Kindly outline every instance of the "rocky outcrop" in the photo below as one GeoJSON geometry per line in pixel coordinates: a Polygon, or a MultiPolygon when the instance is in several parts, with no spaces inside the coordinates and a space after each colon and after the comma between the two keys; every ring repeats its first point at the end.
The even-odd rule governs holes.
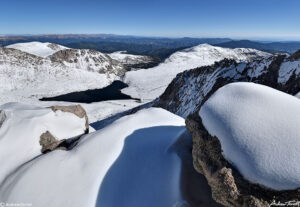
{"type": "Polygon", "coordinates": [[[234,82],[252,82],[262,84],[282,91],[294,95],[300,91],[300,74],[293,73],[288,79],[288,81],[284,83],[279,83],[279,70],[283,63],[292,62],[286,55],[278,55],[265,58],[260,58],[252,62],[247,63],[245,62],[238,63],[234,60],[225,59],[225,60],[218,62],[211,66],[206,66],[186,71],[177,75],[175,79],[171,82],[163,94],[155,102],[154,106],[161,107],[166,109],[176,114],[186,118],[190,114],[198,110],[200,105],[213,93],[222,86],[234,82]]]}
{"type": "Polygon", "coordinates": [[[238,63],[236,61],[226,59],[211,66],[202,67],[183,72],[176,77],[161,96],[154,102],[154,106],[164,108],[176,114],[186,118],[186,126],[193,139],[193,161],[194,167],[197,171],[205,176],[212,190],[213,198],[224,206],[235,207],[245,206],[250,207],[268,207],[273,201],[282,203],[295,200],[300,200],[300,189],[288,191],[277,191],[271,190],[259,185],[251,183],[244,179],[240,173],[223,157],[220,143],[217,137],[211,137],[201,122],[202,121],[198,114],[199,109],[214,92],[223,86],[233,82],[252,82],[262,84],[293,95],[297,94],[300,90],[300,74],[297,72],[300,66],[293,61],[299,60],[300,50],[294,54],[288,57],[285,55],[277,55],[265,58],[260,58],[248,63],[244,62],[238,63]],[[284,70],[286,66],[293,65],[292,75],[288,74],[285,82],[279,81],[280,77],[279,70],[284,70]]]}
{"type": "Polygon", "coordinates": [[[0,128],[1,128],[3,124],[6,119],[6,115],[4,111],[0,110],[0,128]]]}
{"type": "Polygon", "coordinates": [[[290,56],[289,59],[291,61],[295,61],[300,60],[300,50],[297,51],[290,56]]]}
{"type": "Polygon", "coordinates": [[[60,111],[74,114],[80,118],[84,118],[85,120],[85,126],[86,128],[83,134],[79,135],[75,137],[71,137],[67,139],[57,139],[51,132],[47,131],[40,136],[40,144],[42,147],[41,152],[43,153],[47,153],[51,151],[59,149],[60,150],[68,150],[73,148],[78,142],[82,135],[90,133],[89,132],[89,123],[87,114],[83,107],[79,105],[73,105],[71,106],[53,106],[52,105],[51,110],[55,112],[59,110],[60,111]]]}
{"type": "Polygon", "coordinates": [[[161,61],[159,58],[154,58],[149,56],[135,55],[131,54],[127,54],[127,51],[116,51],[118,52],[113,52],[115,53],[108,54],[111,58],[116,60],[123,64],[123,65],[126,70],[126,71],[130,71],[138,69],[145,69],[154,67],[158,65],[161,61]]]}
{"type": "Polygon", "coordinates": [[[95,50],[79,49],[65,49],[67,50],[62,50],[57,52],[50,56],[49,57],[52,62],[55,63],[67,64],[68,65],[76,68],[85,69],[89,71],[97,72],[102,73],[111,73],[120,76],[124,75],[125,71],[126,71],[121,63],[116,60],[113,59],[107,55],[103,53],[99,52],[95,50]]]}
{"type": "Polygon", "coordinates": [[[289,201],[300,200],[300,189],[287,191],[275,191],[256,184],[253,184],[244,179],[242,175],[223,157],[222,152],[221,145],[217,137],[214,137],[209,134],[203,125],[200,117],[196,113],[188,116],[186,120],[186,126],[193,139],[193,152],[192,150],[194,167],[197,171],[205,176],[212,190],[212,195],[215,200],[221,204],[228,207],[269,207],[273,201],[284,203],[289,201]]]}
{"type": "Polygon", "coordinates": [[[66,148],[61,146],[60,148],[60,144],[64,142],[65,140],[66,139],[61,140],[57,140],[49,131],[47,131],[41,135],[40,138],[40,144],[42,147],[41,151],[42,153],[46,153],[57,149],[66,150],[66,148]]]}
{"type": "Polygon", "coordinates": [[[86,131],[84,132],[88,133],[89,131],[89,122],[87,114],[83,107],[80,105],[73,105],[71,106],[52,106],[51,109],[55,112],[59,110],[65,112],[72,113],[79,117],[80,118],[85,118],[85,123],[86,131]]]}

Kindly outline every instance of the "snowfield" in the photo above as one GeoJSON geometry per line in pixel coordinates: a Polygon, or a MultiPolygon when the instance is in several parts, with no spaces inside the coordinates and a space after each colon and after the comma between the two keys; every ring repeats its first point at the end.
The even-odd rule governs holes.
{"type": "Polygon", "coordinates": [[[112,53],[108,54],[111,58],[117,60],[123,64],[134,65],[134,64],[147,63],[151,62],[151,58],[147,56],[138,55],[128,54],[127,51],[119,51],[112,53]]]}
{"type": "MultiPolygon", "coordinates": [[[[69,151],[58,150],[35,158],[21,166],[0,184],[0,200],[9,203],[14,202],[30,203],[34,206],[45,207],[55,207],[62,206],[67,207],[100,206],[161,207],[172,207],[184,204],[180,189],[181,158],[177,155],[179,148],[173,147],[190,139],[186,134],[184,119],[158,108],[150,108],[122,118],[101,130],[89,134],[82,138],[76,147],[69,151]]],[[[10,138],[14,144],[2,142],[1,146],[15,153],[18,146],[16,140],[22,138],[20,134],[10,138]]],[[[7,169],[10,165],[7,159],[5,163],[1,163],[2,169],[7,169]]],[[[36,141],[33,136],[30,142],[35,147],[36,141]]],[[[47,119],[51,120],[53,114],[49,114],[47,119]]],[[[10,156],[5,155],[5,160],[10,156]]]]}
{"type": "Polygon", "coordinates": [[[153,68],[149,69],[143,69],[136,71],[130,71],[125,74],[124,81],[130,86],[122,90],[122,92],[136,98],[147,100],[152,100],[156,98],[162,94],[165,90],[171,81],[175,78],[177,74],[182,72],[186,70],[196,68],[202,66],[206,66],[214,64],[216,61],[220,61],[226,58],[231,59],[238,61],[249,61],[259,57],[266,57],[271,56],[271,54],[260,51],[253,49],[240,48],[234,49],[216,47],[207,44],[203,44],[177,52],[173,54],[161,64],[153,68]]]}
{"type": "Polygon", "coordinates": [[[12,103],[0,106],[0,109],[2,116],[2,127],[0,123],[0,164],[1,168],[0,175],[0,183],[2,183],[6,177],[20,166],[41,154],[40,136],[48,130],[58,140],[69,138],[79,135],[84,134],[85,130],[85,118],[80,118],[72,113],[58,111],[54,112],[49,108],[39,108],[21,104],[12,103]]]}
{"type": "Polygon", "coordinates": [[[233,83],[225,86],[216,91],[204,104],[200,109],[199,114],[205,127],[212,136],[216,136],[220,140],[224,157],[234,165],[246,179],[254,183],[257,183],[276,190],[282,190],[295,189],[300,187],[300,166],[299,162],[300,156],[299,150],[300,146],[300,131],[299,127],[300,123],[300,100],[295,97],[265,86],[252,83],[233,83]]]}
{"type": "Polygon", "coordinates": [[[30,99],[38,99],[44,97],[49,97],[64,94],[71,92],[92,89],[102,88],[109,85],[115,80],[119,79],[125,70],[119,62],[110,58],[109,56],[99,52],[90,50],[83,50],[67,49],[56,53],[47,57],[39,57],[19,50],[8,48],[0,48],[0,105],[9,102],[23,102],[27,103],[30,99]]]}
{"type": "Polygon", "coordinates": [[[47,42],[46,43],[38,42],[29,42],[27,43],[18,43],[6,46],[6,48],[11,48],[20,50],[27,53],[42,57],[46,57],[55,53],[61,50],[68,49],[68,48],[63,46],[47,42]]]}

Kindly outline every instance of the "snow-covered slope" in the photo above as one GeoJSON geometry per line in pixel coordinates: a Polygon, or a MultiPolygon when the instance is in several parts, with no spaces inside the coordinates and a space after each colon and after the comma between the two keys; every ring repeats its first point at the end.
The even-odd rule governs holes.
{"type": "Polygon", "coordinates": [[[102,88],[108,85],[113,81],[123,75],[125,71],[122,65],[105,54],[91,50],[82,50],[68,49],[59,51],[45,58],[33,55],[11,48],[0,48],[0,103],[5,103],[14,101],[25,102],[29,99],[35,99],[63,94],[70,92],[85,90],[89,89],[102,88]]]}
{"type": "Polygon", "coordinates": [[[180,51],[173,54],[167,59],[162,63],[156,67],[149,69],[127,72],[125,76],[124,81],[130,86],[122,90],[122,92],[130,95],[133,97],[144,99],[154,99],[161,95],[176,75],[186,70],[196,68],[202,66],[211,65],[218,61],[225,59],[233,59],[237,61],[249,61],[259,57],[266,57],[270,56],[270,54],[253,49],[237,48],[239,49],[230,49],[226,48],[216,47],[206,44],[201,45],[197,46],[180,51]]]}
{"type": "Polygon", "coordinates": [[[201,108],[199,114],[205,127],[212,136],[216,136],[220,140],[224,156],[237,167],[244,177],[254,183],[258,183],[277,190],[295,189],[300,187],[300,163],[299,165],[300,154],[299,150],[300,144],[300,131],[299,127],[300,123],[300,100],[295,97],[262,85],[251,83],[232,83],[221,88],[210,97],[201,108]]]}
{"type": "Polygon", "coordinates": [[[27,43],[18,43],[6,46],[6,48],[11,48],[20,50],[28,53],[31,54],[42,57],[46,57],[53,54],[58,51],[66,49],[68,49],[68,48],[63,46],[51,43],[45,42],[47,43],[37,42],[31,42],[27,43]]]}
{"type": "Polygon", "coordinates": [[[111,58],[117,60],[123,64],[128,65],[133,65],[138,64],[151,62],[152,60],[151,58],[147,56],[137,55],[128,54],[127,51],[119,51],[112,53],[108,54],[111,58]]]}
{"type": "Polygon", "coordinates": [[[54,111],[49,108],[44,108],[32,107],[28,105],[16,104],[7,104],[0,106],[0,110],[2,115],[2,124],[0,124],[0,164],[1,168],[0,175],[0,183],[2,183],[6,177],[20,166],[41,154],[40,136],[47,131],[48,131],[58,140],[69,138],[85,133],[86,125],[85,127],[86,122],[85,117],[81,118],[72,113],[60,111],[54,111]]]}
{"type": "MultiPolygon", "coordinates": [[[[9,203],[14,202],[30,203],[34,206],[45,207],[108,206],[153,207],[151,206],[164,207],[182,206],[182,195],[180,190],[181,182],[180,176],[181,168],[181,160],[177,154],[178,148],[173,146],[191,138],[185,135],[184,119],[158,108],[151,108],[120,119],[103,129],[90,134],[82,138],[76,147],[69,151],[54,151],[36,158],[20,167],[0,185],[0,200],[9,203]]],[[[13,151],[14,144],[9,149],[13,151]]],[[[6,163],[0,166],[6,168],[6,163]]],[[[16,140],[20,137],[12,137],[16,140]]]]}
{"type": "Polygon", "coordinates": [[[253,82],[263,84],[293,95],[297,94],[300,90],[300,68],[299,64],[300,56],[298,57],[294,55],[289,56],[281,55],[276,55],[265,58],[259,58],[254,61],[248,62],[238,62],[231,60],[223,60],[211,66],[206,67],[202,67],[195,69],[186,71],[178,75],[171,83],[163,94],[157,101],[156,106],[164,108],[181,116],[186,117],[190,114],[199,110],[199,106],[214,92],[219,88],[229,83],[236,82],[253,82]]]}

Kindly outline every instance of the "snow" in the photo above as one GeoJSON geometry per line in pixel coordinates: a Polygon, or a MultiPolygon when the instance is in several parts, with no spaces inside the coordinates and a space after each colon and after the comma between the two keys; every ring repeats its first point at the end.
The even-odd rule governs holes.
{"type": "Polygon", "coordinates": [[[177,52],[173,54],[161,64],[153,68],[149,69],[143,69],[136,71],[130,71],[125,74],[124,81],[130,86],[122,90],[122,92],[136,98],[147,100],[152,100],[156,98],[162,94],[165,90],[171,81],[175,78],[177,74],[189,69],[197,68],[198,67],[211,65],[226,58],[230,59],[234,59],[238,61],[248,61],[258,57],[267,57],[271,54],[252,49],[241,48],[233,49],[216,47],[207,44],[203,44],[177,52]]]}
{"type": "Polygon", "coordinates": [[[13,67],[9,65],[0,65],[0,103],[13,102],[26,102],[26,99],[33,99],[31,98],[39,99],[45,97],[54,96],[76,91],[81,91],[89,89],[102,88],[110,84],[116,77],[108,78],[106,74],[102,74],[68,67],[49,67],[46,65],[42,65],[38,67],[33,66],[26,68],[17,66],[13,67]]]}
{"type": "Polygon", "coordinates": [[[147,56],[138,55],[128,54],[127,55],[127,51],[119,51],[112,53],[108,54],[111,58],[117,60],[123,64],[132,64],[147,63],[151,61],[151,58],[147,56]]]}
{"type": "Polygon", "coordinates": [[[31,99],[36,99],[64,94],[71,92],[92,89],[102,88],[112,83],[114,80],[119,79],[118,73],[122,71],[123,67],[118,63],[112,63],[112,59],[106,55],[97,51],[85,50],[68,50],[70,60],[65,61],[62,57],[53,55],[55,58],[48,57],[44,58],[33,56],[21,51],[0,47],[0,104],[11,102],[27,102],[31,99]]]}
{"type": "Polygon", "coordinates": [[[196,112],[199,106],[212,89],[216,83],[218,79],[222,78],[230,82],[237,82],[243,80],[257,81],[255,79],[260,77],[263,74],[268,72],[268,68],[274,58],[273,56],[266,58],[259,58],[254,61],[248,62],[242,61],[238,63],[231,61],[231,64],[227,63],[222,63],[218,66],[201,68],[193,71],[186,71],[183,73],[178,75],[174,81],[174,94],[176,95],[171,98],[178,101],[168,101],[166,108],[170,109],[174,113],[184,118],[185,118],[190,114],[196,112]]]}
{"type": "Polygon", "coordinates": [[[279,73],[278,82],[282,84],[285,84],[290,78],[293,74],[299,75],[300,71],[300,61],[290,61],[288,62],[283,62],[281,66],[278,73],[279,73]]]}
{"type": "Polygon", "coordinates": [[[83,103],[64,102],[50,101],[42,102],[44,101],[30,101],[27,103],[38,107],[47,107],[55,105],[63,106],[76,105],[80,104],[85,110],[88,116],[89,120],[90,124],[91,123],[102,120],[117,114],[131,109],[141,105],[144,104],[144,103],[128,99],[130,100],[118,100],[104,101],[87,104],[83,103]]]}
{"type": "Polygon", "coordinates": [[[0,186],[0,200],[7,202],[17,202],[30,203],[34,206],[45,207],[53,207],[62,206],[66,207],[97,206],[127,206],[136,207],[143,206],[172,207],[183,203],[180,187],[181,160],[176,153],[174,145],[179,139],[186,139],[185,135],[184,119],[159,108],[150,108],[122,118],[103,129],[87,135],[81,139],[76,147],[69,151],[54,151],[36,158],[22,166],[7,178],[0,186]]]}
{"type": "Polygon", "coordinates": [[[8,174],[14,171],[17,167],[26,162],[41,154],[41,147],[39,143],[40,136],[47,131],[48,131],[59,140],[73,137],[84,133],[85,129],[85,118],[81,118],[71,113],[59,111],[54,112],[49,108],[41,108],[20,104],[13,103],[0,106],[0,110],[4,113],[6,117],[0,129],[0,164],[1,168],[0,175],[0,184],[8,174]]]}
{"type": "Polygon", "coordinates": [[[27,43],[18,43],[6,46],[6,48],[11,48],[20,50],[27,53],[42,57],[46,57],[53,54],[58,51],[66,49],[68,49],[68,48],[63,46],[47,42],[46,43],[36,42],[31,42],[27,43]]]}
{"type": "Polygon", "coordinates": [[[224,157],[235,166],[244,177],[253,183],[257,183],[276,190],[280,190],[295,189],[300,187],[300,166],[299,162],[300,156],[299,150],[300,146],[300,132],[299,128],[300,122],[300,100],[295,97],[265,86],[252,83],[232,83],[221,88],[210,97],[200,109],[199,114],[205,127],[212,136],[216,136],[220,141],[222,148],[224,157]]]}

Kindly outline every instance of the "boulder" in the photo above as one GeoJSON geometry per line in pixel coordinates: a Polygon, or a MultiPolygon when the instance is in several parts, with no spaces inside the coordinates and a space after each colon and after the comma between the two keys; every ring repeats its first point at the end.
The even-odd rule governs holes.
{"type": "Polygon", "coordinates": [[[300,189],[292,190],[277,191],[266,188],[260,185],[251,183],[245,179],[243,177],[235,167],[234,167],[223,157],[222,152],[221,145],[217,137],[211,136],[205,128],[200,117],[199,117],[198,113],[193,113],[186,118],[186,126],[193,139],[193,161],[194,167],[197,171],[205,176],[211,188],[214,200],[227,207],[269,207],[272,202],[274,201],[283,203],[296,200],[300,200],[300,189]]]}
{"type": "Polygon", "coordinates": [[[86,134],[89,133],[89,122],[87,114],[83,107],[80,105],[73,105],[71,106],[52,106],[51,109],[55,112],[59,110],[65,112],[73,113],[74,114],[80,118],[85,118],[86,122],[85,124],[86,128],[86,132],[85,132],[86,134]]]}
{"type": "Polygon", "coordinates": [[[47,131],[41,135],[40,138],[40,144],[42,147],[41,151],[42,153],[46,153],[57,149],[66,150],[66,148],[64,147],[60,147],[60,144],[64,142],[65,140],[66,139],[58,140],[48,131],[47,131]]]}

